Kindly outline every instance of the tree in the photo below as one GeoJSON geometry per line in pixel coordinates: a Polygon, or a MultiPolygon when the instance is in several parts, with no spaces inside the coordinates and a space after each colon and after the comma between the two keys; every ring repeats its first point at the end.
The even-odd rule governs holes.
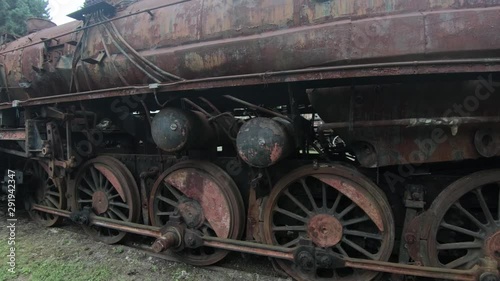
{"type": "Polygon", "coordinates": [[[26,19],[34,17],[39,18],[50,19],[48,7],[48,0],[0,0],[0,34],[8,33],[21,36],[26,34],[26,19]]]}

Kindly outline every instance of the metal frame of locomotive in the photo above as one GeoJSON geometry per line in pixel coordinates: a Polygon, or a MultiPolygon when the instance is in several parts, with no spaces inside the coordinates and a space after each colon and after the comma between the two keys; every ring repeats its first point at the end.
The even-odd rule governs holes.
{"type": "Polygon", "coordinates": [[[499,135],[498,85],[500,66],[498,29],[500,3],[453,3],[397,1],[392,7],[383,1],[278,1],[221,5],[219,1],[143,1],[88,1],[84,9],[71,15],[79,21],[56,27],[42,21],[33,23],[32,34],[22,38],[3,36],[0,51],[0,167],[22,171],[25,203],[33,218],[50,227],[67,218],[82,224],[85,231],[100,242],[117,243],[129,232],[154,239],[146,241],[156,253],[168,250],[179,259],[198,266],[218,262],[231,250],[272,257],[283,270],[297,280],[371,280],[380,272],[460,280],[498,280],[500,207],[500,174],[497,168],[499,135]],[[231,13],[233,22],[227,23],[219,17],[231,13]]]}

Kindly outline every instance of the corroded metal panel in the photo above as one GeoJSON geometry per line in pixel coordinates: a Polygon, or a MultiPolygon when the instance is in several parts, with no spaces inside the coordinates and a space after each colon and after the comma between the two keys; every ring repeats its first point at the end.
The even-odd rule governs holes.
{"type": "MultiPolygon", "coordinates": [[[[75,46],[81,39],[82,57],[74,70],[75,79],[70,92],[98,90],[130,85],[142,85],[154,82],[170,82],[185,79],[193,79],[283,71],[333,65],[347,66],[352,64],[419,61],[439,59],[489,58],[500,50],[500,1],[464,1],[354,0],[318,1],[301,0],[287,1],[256,0],[252,1],[228,0],[215,0],[169,1],[143,0],[119,9],[112,21],[96,14],[86,31],[77,31],[82,23],[76,22],[40,31],[0,47],[0,64],[4,64],[10,98],[22,100],[34,97],[65,94],[69,92],[72,69],[67,67],[74,56],[75,46]]],[[[287,81],[306,81],[313,76],[305,74],[287,81]]],[[[450,72],[462,72],[462,68],[450,67],[450,72]]],[[[320,77],[334,77],[332,73],[320,77]]]]}

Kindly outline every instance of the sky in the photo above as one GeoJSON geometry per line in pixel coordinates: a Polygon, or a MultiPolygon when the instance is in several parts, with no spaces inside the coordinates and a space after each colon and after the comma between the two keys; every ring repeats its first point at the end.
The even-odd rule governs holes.
{"type": "Polygon", "coordinates": [[[59,25],[75,20],[65,16],[76,11],[83,6],[84,0],[49,0],[49,10],[52,21],[58,25],[59,25]]]}

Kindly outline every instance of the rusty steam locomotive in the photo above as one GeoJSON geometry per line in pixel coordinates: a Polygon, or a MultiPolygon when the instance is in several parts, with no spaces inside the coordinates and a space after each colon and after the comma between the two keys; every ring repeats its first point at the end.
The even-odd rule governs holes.
{"type": "Polygon", "coordinates": [[[162,0],[87,1],[82,9],[70,15],[75,21],[59,26],[40,20],[30,20],[30,34],[21,38],[6,34],[0,40],[0,170],[5,177],[2,190],[8,191],[9,171],[16,171],[19,186],[16,193],[34,219],[47,226],[54,226],[65,218],[81,223],[84,231],[100,242],[117,243],[131,233],[145,237],[143,242],[156,252],[168,252],[187,263],[202,266],[219,262],[230,250],[271,257],[275,264],[296,280],[371,280],[383,273],[395,279],[402,275],[458,280],[499,280],[500,252],[500,1],[456,0],[162,0]]]}

